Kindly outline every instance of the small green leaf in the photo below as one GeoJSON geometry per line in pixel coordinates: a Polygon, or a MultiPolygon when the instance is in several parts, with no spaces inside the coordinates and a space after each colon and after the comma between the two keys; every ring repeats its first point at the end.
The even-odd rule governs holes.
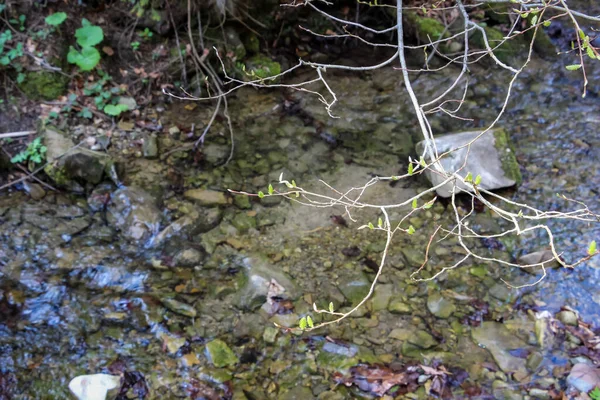
{"type": "Polygon", "coordinates": [[[274,189],[272,185],[270,184],[269,183],[268,190],[269,195],[272,195],[274,193],[274,189]]]}
{"type": "Polygon", "coordinates": [[[114,116],[118,116],[122,113],[123,109],[123,108],[119,106],[124,106],[122,105],[116,105],[108,104],[110,105],[106,105],[103,110],[107,115],[114,116]]]}
{"type": "Polygon", "coordinates": [[[586,35],[583,30],[579,30],[578,33],[581,40],[585,40],[586,36],[586,35]]]}
{"type": "Polygon", "coordinates": [[[378,220],[378,227],[381,228],[382,228],[383,224],[383,223],[381,216],[378,220]]]}
{"type": "Polygon", "coordinates": [[[566,69],[570,71],[574,71],[578,70],[583,66],[580,64],[572,64],[574,65],[570,65],[566,66],[566,69]]]}
{"type": "Polygon", "coordinates": [[[543,25],[544,27],[548,27],[550,26],[552,21],[551,20],[548,20],[544,21],[543,25]]]}
{"type": "Polygon", "coordinates": [[[473,178],[472,174],[473,173],[469,172],[464,179],[465,182],[472,182],[473,178]]]}
{"type": "Polygon", "coordinates": [[[411,225],[410,225],[407,231],[407,232],[409,235],[413,235],[416,231],[414,227],[411,225]]]}
{"type": "Polygon", "coordinates": [[[307,315],[306,320],[307,323],[310,328],[314,328],[314,323],[311,317],[307,315]]]}
{"type": "Polygon", "coordinates": [[[393,176],[390,178],[394,181],[400,180],[399,179],[399,177],[397,176],[393,176]]]}
{"type": "Polygon", "coordinates": [[[534,15],[531,20],[531,25],[536,25],[538,18],[538,16],[536,15],[534,15]]]}
{"type": "Polygon", "coordinates": [[[595,387],[588,395],[591,400],[600,400],[600,389],[599,387],[595,387]]]}
{"type": "Polygon", "coordinates": [[[596,253],[597,249],[597,244],[595,240],[591,242],[590,242],[587,253],[591,256],[592,255],[596,253]]]}
{"type": "Polygon", "coordinates": [[[62,24],[66,19],[67,18],[67,14],[63,12],[58,12],[48,16],[45,18],[45,22],[49,25],[54,26],[58,26],[62,24]]]}
{"type": "Polygon", "coordinates": [[[329,305],[329,310],[332,314],[334,311],[334,306],[333,302],[330,302],[329,305]]]}
{"type": "Polygon", "coordinates": [[[259,191],[258,194],[257,194],[260,199],[264,198],[265,195],[264,194],[262,191],[259,191]]]}
{"type": "Polygon", "coordinates": [[[297,186],[295,180],[292,179],[291,183],[292,187],[296,188],[297,186]]]}
{"type": "Polygon", "coordinates": [[[587,46],[586,48],[586,52],[588,56],[592,59],[596,59],[596,56],[591,46],[587,46]]]}
{"type": "Polygon", "coordinates": [[[419,162],[421,166],[425,168],[427,165],[425,160],[421,155],[420,160],[419,162]]]}
{"type": "Polygon", "coordinates": [[[519,210],[518,215],[517,213],[517,217],[521,218],[523,217],[523,213],[522,210],[519,210]]]}
{"type": "Polygon", "coordinates": [[[481,175],[477,175],[474,182],[475,185],[479,185],[480,184],[482,179],[481,175]]]}
{"type": "Polygon", "coordinates": [[[416,197],[414,200],[413,198],[412,204],[412,208],[415,209],[418,207],[418,203],[416,197]]]}
{"type": "Polygon", "coordinates": [[[374,226],[371,221],[370,223],[369,221],[368,226],[369,229],[374,229],[374,226]]]}
{"type": "Polygon", "coordinates": [[[408,170],[408,175],[413,175],[414,169],[414,167],[412,163],[409,163],[408,170]]]}
{"type": "Polygon", "coordinates": [[[299,327],[302,331],[303,330],[307,328],[307,319],[306,317],[302,317],[299,322],[299,327]]]}
{"type": "Polygon", "coordinates": [[[424,204],[423,208],[426,209],[430,209],[433,205],[434,204],[436,199],[435,198],[430,201],[424,204]]]}

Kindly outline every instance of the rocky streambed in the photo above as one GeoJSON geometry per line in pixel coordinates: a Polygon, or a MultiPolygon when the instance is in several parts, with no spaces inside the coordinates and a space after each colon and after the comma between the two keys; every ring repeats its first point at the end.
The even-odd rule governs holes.
{"type": "MultiPolygon", "coordinates": [[[[340,97],[336,120],[330,119],[318,101],[297,93],[240,91],[230,108],[236,132],[234,158],[225,166],[231,144],[224,121],[216,120],[202,148],[195,152],[189,136],[209,121],[212,107],[197,102],[145,110],[147,124],[143,128],[122,121],[112,131],[100,131],[88,127],[48,128],[49,157],[78,143],[84,143],[46,172],[63,191],[58,194],[30,182],[0,195],[0,398],[37,399],[69,398],[68,382],[77,375],[102,373],[122,376],[121,398],[264,399],[443,398],[555,398],[570,387],[589,391],[589,379],[569,375],[574,364],[585,372],[600,360],[595,346],[600,304],[596,259],[572,271],[552,270],[542,283],[519,290],[509,288],[501,279],[517,285],[535,281],[540,271],[511,270],[499,265],[469,263],[430,282],[416,282],[410,276],[423,262],[430,228],[453,217],[442,201],[410,220],[417,233],[395,239],[374,297],[351,318],[313,334],[300,335],[274,326],[296,326],[301,317],[311,312],[313,303],[344,310],[359,302],[367,292],[385,243],[385,237],[355,228],[377,216],[370,212],[357,213],[358,224],[339,217],[344,210],[303,207],[274,197],[233,196],[227,189],[257,192],[283,174],[305,187],[324,191],[319,178],[340,189],[363,185],[371,176],[402,172],[419,136],[396,70],[391,69],[357,77],[331,76],[330,83],[340,97]]],[[[542,208],[565,209],[555,191],[597,206],[598,121],[592,112],[599,106],[595,94],[581,100],[561,70],[540,62],[518,82],[518,92],[502,125],[509,132],[522,168],[523,184],[503,194],[542,208]]],[[[477,118],[466,126],[475,129],[492,119],[499,108],[496,97],[503,90],[502,75],[479,69],[472,74],[472,97],[464,112],[477,118]]],[[[509,261],[545,247],[543,236],[471,243],[481,253],[509,261]]],[[[599,228],[561,221],[551,224],[566,255],[582,253],[599,228]]],[[[421,178],[402,185],[379,184],[366,194],[365,201],[398,202],[429,186],[421,178]]],[[[430,260],[420,277],[427,278],[465,254],[457,242],[450,240],[431,249],[430,260]]],[[[417,82],[420,95],[432,95],[453,76],[448,71],[417,82]]],[[[464,129],[464,121],[441,117],[432,119],[434,130],[445,133],[464,129]]],[[[500,220],[484,210],[475,215],[476,225],[494,231],[500,220]]],[[[598,93],[597,81],[591,80],[590,93],[598,93]]],[[[389,216],[395,220],[403,214],[399,209],[389,216]]]]}

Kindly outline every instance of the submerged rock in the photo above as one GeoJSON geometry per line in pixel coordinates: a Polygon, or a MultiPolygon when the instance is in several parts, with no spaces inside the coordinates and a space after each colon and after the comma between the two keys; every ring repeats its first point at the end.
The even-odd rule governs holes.
{"type": "Polygon", "coordinates": [[[237,283],[239,289],[237,293],[236,303],[240,308],[253,310],[258,308],[266,301],[269,294],[288,299],[293,300],[298,297],[299,292],[296,286],[288,275],[281,271],[275,265],[270,265],[267,261],[256,256],[252,256],[242,260],[243,273],[237,283]]]}
{"type": "MultiPolygon", "coordinates": [[[[520,183],[522,179],[518,163],[509,142],[508,134],[502,129],[495,129],[487,132],[472,143],[470,147],[459,148],[474,140],[482,132],[474,131],[458,133],[435,137],[435,145],[439,154],[452,151],[439,161],[447,172],[454,172],[461,168],[466,161],[465,167],[458,173],[464,177],[470,172],[474,178],[481,174],[481,182],[478,187],[490,190],[513,186],[520,183]]],[[[446,198],[451,196],[454,183],[450,182],[435,190],[438,195],[446,198]]],[[[426,175],[434,187],[445,180],[440,175],[427,170],[426,175]]],[[[420,141],[416,147],[418,154],[422,154],[432,145],[427,141],[420,141]]],[[[464,190],[468,191],[470,187],[461,183],[457,183],[458,192],[464,190]]],[[[426,160],[430,160],[429,155],[425,153],[426,160]]]]}
{"type": "Polygon", "coordinates": [[[206,354],[207,356],[214,366],[220,368],[234,365],[239,363],[239,359],[228,346],[226,343],[218,339],[216,339],[206,344],[206,354]]]}
{"type": "Polygon", "coordinates": [[[227,205],[227,199],[224,193],[216,191],[204,189],[192,189],[185,192],[184,195],[185,198],[192,200],[204,206],[212,206],[227,205]]]}
{"type": "Polygon", "coordinates": [[[527,348],[527,344],[510,332],[503,324],[490,321],[485,321],[480,326],[471,330],[472,337],[476,344],[487,349],[490,353],[502,371],[506,373],[515,372],[526,375],[526,360],[512,355],[510,350],[517,350],[527,348]]]}
{"type": "Polygon", "coordinates": [[[144,243],[157,233],[159,228],[162,214],[156,205],[153,197],[142,189],[134,187],[127,187],[116,190],[112,195],[107,207],[107,219],[110,224],[119,230],[124,237],[132,242],[144,243]]]}
{"type": "Polygon", "coordinates": [[[456,307],[453,303],[447,300],[438,293],[432,293],[428,298],[427,302],[427,306],[430,312],[437,317],[445,319],[450,317],[455,311],[456,307]]]}
{"type": "Polygon", "coordinates": [[[73,395],[79,400],[103,400],[114,399],[118,393],[121,385],[121,378],[117,376],[105,374],[93,374],[91,375],[83,375],[72,379],[68,386],[73,395]]]}
{"type": "Polygon", "coordinates": [[[343,279],[338,285],[338,289],[342,292],[348,303],[352,305],[356,305],[365,298],[369,291],[371,284],[368,280],[363,274],[359,274],[359,275],[347,277],[343,279]]]}
{"type": "Polygon", "coordinates": [[[592,390],[596,387],[600,387],[600,369],[588,364],[579,363],[574,365],[567,378],[568,385],[573,387],[582,392],[588,392],[592,390]]]}

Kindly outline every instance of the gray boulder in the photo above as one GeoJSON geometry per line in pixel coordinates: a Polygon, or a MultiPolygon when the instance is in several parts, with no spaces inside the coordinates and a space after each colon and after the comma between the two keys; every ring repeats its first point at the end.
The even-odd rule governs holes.
{"type": "MultiPolygon", "coordinates": [[[[439,156],[448,151],[453,151],[439,161],[447,172],[457,172],[466,161],[466,166],[458,173],[464,177],[470,172],[474,178],[481,174],[481,182],[478,187],[489,190],[509,187],[519,183],[522,179],[518,163],[509,142],[508,134],[502,129],[497,129],[486,132],[469,146],[463,147],[480,135],[482,131],[472,131],[439,136],[434,139],[439,156]]],[[[422,141],[417,144],[416,149],[419,155],[424,155],[427,161],[431,161],[427,151],[432,145],[430,141],[422,141]]],[[[445,198],[450,197],[454,183],[450,182],[436,190],[438,195],[445,198]]],[[[434,187],[439,184],[445,179],[427,169],[426,175],[434,187]]],[[[465,185],[457,183],[459,191],[470,189],[465,185]]]]}
{"type": "Polygon", "coordinates": [[[567,378],[568,385],[573,387],[582,392],[588,392],[592,390],[596,387],[600,387],[600,370],[594,366],[582,363],[578,363],[573,366],[567,378]]]}
{"type": "Polygon", "coordinates": [[[512,355],[510,350],[525,349],[529,346],[507,329],[503,324],[491,321],[485,321],[478,328],[473,328],[471,332],[474,342],[479,346],[487,349],[491,354],[495,361],[503,372],[508,373],[518,373],[522,375],[526,374],[526,360],[512,355]]]}

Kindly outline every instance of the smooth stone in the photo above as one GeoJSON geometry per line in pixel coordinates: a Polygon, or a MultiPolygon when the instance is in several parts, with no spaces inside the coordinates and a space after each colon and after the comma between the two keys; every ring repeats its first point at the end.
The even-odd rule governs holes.
{"type": "Polygon", "coordinates": [[[538,345],[543,349],[550,349],[554,347],[556,340],[556,336],[551,326],[552,324],[552,315],[547,311],[543,311],[536,314],[535,327],[535,333],[538,345]]]}
{"type": "Polygon", "coordinates": [[[408,342],[417,346],[423,349],[427,349],[437,345],[437,341],[427,332],[422,330],[419,330],[412,335],[408,338],[408,342]]]}
{"type": "Polygon", "coordinates": [[[592,390],[596,387],[600,387],[600,370],[594,366],[582,363],[578,363],[573,366],[567,378],[567,384],[575,388],[581,392],[585,392],[586,393],[592,390]]]}
{"type": "Polygon", "coordinates": [[[482,346],[490,352],[495,361],[503,372],[508,373],[515,372],[526,373],[525,360],[514,356],[509,351],[514,350],[528,348],[527,344],[520,339],[507,329],[503,324],[490,321],[484,321],[480,327],[472,328],[471,334],[475,344],[482,346]]]}
{"type": "Polygon", "coordinates": [[[577,326],[578,324],[578,319],[577,314],[571,311],[562,311],[557,314],[557,319],[562,322],[566,325],[577,326]]]}
{"type": "Polygon", "coordinates": [[[272,265],[269,261],[259,256],[250,256],[241,260],[239,263],[242,269],[237,282],[238,289],[236,295],[235,302],[241,309],[254,310],[260,307],[267,299],[267,294],[275,295],[292,300],[296,299],[299,295],[299,291],[291,278],[281,270],[276,265],[272,265]]]}
{"type": "MultiPolygon", "coordinates": [[[[526,265],[541,264],[546,268],[557,267],[560,265],[555,259],[553,254],[551,250],[546,249],[534,252],[522,256],[518,258],[518,262],[522,265],[526,265]]],[[[537,271],[540,266],[534,268],[523,268],[523,270],[530,272],[537,271]]]]}
{"type": "Polygon", "coordinates": [[[373,311],[379,311],[387,309],[391,299],[393,297],[394,285],[390,284],[381,284],[376,286],[374,295],[371,300],[372,304],[373,311]]]}
{"type": "Polygon", "coordinates": [[[362,274],[358,274],[354,276],[345,277],[338,285],[338,288],[342,293],[346,299],[349,304],[355,305],[362,301],[368,293],[370,288],[371,284],[366,277],[362,274]]]}
{"type": "Polygon", "coordinates": [[[256,218],[247,214],[246,212],[240,212],[242,213],[237,213],[231,221],[231,223],[240,233],[244,233],[251,229],[255,229],[257,225],[256,218]]]}
{"type": "Polygon", "coordinates": [[[206,344],[206,354],[209,359],[214,366],[220,368],[235,365],[240,362],[238,358],[228,346],[226,343],[219,339],[216,339],[206,344]]]}
{"type": "Polygon", "coordinates": [[[193,248],[188,248],[190,249],[185,249],[180,251],[175,255],[173,260],[176,266],[185,267],[193,267],[199,265],[203,261],[204,255],[201,251],[193,248]]]}
{"type": "Polygon", "coordinates": [[[169,298],[167,298],[162,300],[163,305],[170,310],[176,313],[184,316],[191,317],[191,318],[196,317],[197,313],[196,309],[192,306],[188,304],[169,298]]]}
{"type": "Polygon", "coordinates": [[[387,310],[394,314],[409,314],[412,312],[412,308],[407,304],[399,300],[392,300],[389,305],[387,310]]]}
{"type": "Polygon", "coordinates": [[[94,374],[90,375],[84,375],[73,378],[68,385],[69,389],[78,400],[107,400],[116,398],[117,395],[121,386],[121,377],[107,374],[94,374]]]}
{"type": "Polygon", "coordinates": [[[227,199],[224,193],[222,192],[204,189],[191,189],[184,192],[184,197],[194,201],[201,205],[206,206],[218,206],[227,204],[227,199]]]}
{"type": "Polygon", "coordinates": [[[157,139],[155,135],[151,135],[143,138],[142,150],[143,156],[148,159],[153,159],[158,157],[158,144],[157,139]]]}
{"type": "Polygon", "coordinates": [[[29,194],[31,198],[35,200],[39,200],[45,197],[46,193],[42,186],[38,184],[26,181],[23,182],[23,187],[25,191],[29,194]]]}
{"type": "MultiPolygon", "coordinates": [[[[480,137],[481,131],[470,131],[439,136],[434,139],[438,154],[452,151],[449,156],[444,157],[439,161],[447,172],[452,173],[460,170],[459,174],[464,177],[470,172],[474,179],[477,175],[481,175],[481,182],[478,186],[484,189],[490,190],[514,186],[522,179],[516,158],[509,144],[508,134],[502,129],[495,129],[487,132],[480,137]],[[469,147],[461,147],[476,139],[469,147]]],[[[442,197],[447,198],[451,196],[454,186],[453,182],[449,182],[436,190],[437,194],[442,197]]],[[[434,187],[440,184],[446,179],[428,168],[425,173],[434,187]]],[[[433,146],[428,140],[420,141],[416,146],[417,154],[423,154],[426,149],[433,146]]],[[[471,191],[473,186],[456,181],[456,191],[471,191]]],[[[426,155],[427,161],[432,161],[429,156],[427,150],[426,155]]]]}
{"type": "Polygon", "coordinates": [[[430,312],[437,317],[445,319],[449,318],[456,310],[456,306],[451,302],[447,300],[438,293],[432,293],[428,298],[427,302],[427,306],[430,312]]]}

